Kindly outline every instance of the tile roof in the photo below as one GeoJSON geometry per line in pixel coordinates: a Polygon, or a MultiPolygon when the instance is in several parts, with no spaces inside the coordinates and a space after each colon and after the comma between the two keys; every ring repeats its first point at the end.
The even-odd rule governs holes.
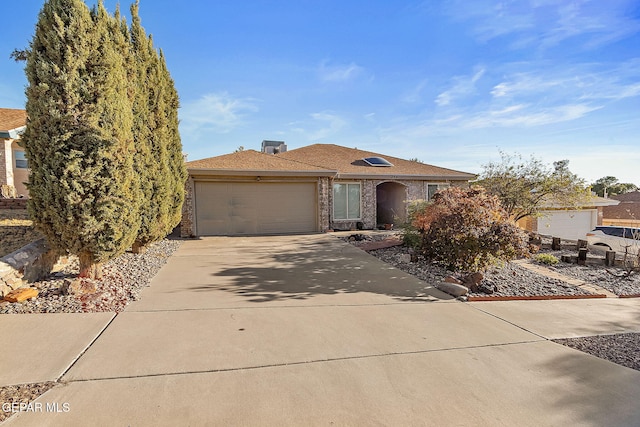
{"type": "Polygon", "coordinates": [[[298,172],[335,172],[327,169],[296,161],[283,158],[270,154],[261,153],[254,150],[244,150],[239,152],[187,162],[186,167],[191,170],[203,169],[208,170],[247,171],[275,171],[298,172]]]}
{"type": "Polygon", "coordinates": [[[621,203],[632,202],[640,202],[640,191],[633,191],[631,192],[630,192],[618,195],[610,196],[611,199],[617,200],[621,202],[621,203]]]}
{"type": "Polygon", "coordinates": [[[17,109],[10,109],[0,108],[0,132],[6,132],[26,126],[26,120],[27,116],[25,110],[17,109]]]}
{"type": "Polygon", "coordinates": [[[626,203],[621,203],[616,206],[607,206],[603,208],[603,218],[608,219],[631,219],[640,220],[640,202],[635,203],[633,202],[626,203]]]}
{"type": "Polygon", "coordinates": [[[294,160],[324,168],[339,171],[339,175],[345,177],[352,176],[422,176],[437,177],[443,179],[451,179],[468,180],[476,178],[474,174],[454,170],[402,159],[382,154],[330,144],[314,144],[308,146],[277,154],[277,157],[290,160],[294,160]],[[379,167],[371,166],[362,160],[367,157],[381,157],[391,162],[394,166],[386,167],[379,167]]]}

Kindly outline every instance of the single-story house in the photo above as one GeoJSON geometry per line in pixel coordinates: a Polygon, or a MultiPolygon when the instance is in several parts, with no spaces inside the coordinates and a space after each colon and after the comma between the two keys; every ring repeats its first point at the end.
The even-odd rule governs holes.
{"type": "Polygon", "coordinates": [[[610,196],[610,198],[619,202],[619,205],[608,206],[603,209],[603,225],[640,227],[640,190],[618,195],[610,196]]]}
{"type": "Polygon", "coordinates": [[[468,185],[468,181],[475,178],[474,174],[463,172],[367,151],[330,144],[316,144],[288,151],[283,144],[276,154],[245,150],[186,163],[189,175],[180,232],[184,236],[271,234],[287,233],[324,232],[331,230],[372,229],[384,224],[401,223],[407,219],[408,200],[428,200],[437,190],[453,185],[468,185]]]}
{"type": "Polygon", "coordinates": [[[555,204],[551,202],[544,205],[538,217],[527,217],[517,222],[523,229],[543,235],[551,236],[571,240],[585,239],[586,233],[599,225],[603,225],[603,210],[610,206],[619,204],[619,202],[611,199],[607,199],[596,196],[591,196],[588,201],[584,202],[579,208],[568,208],[555,204]]]}
{"type": "Polygon", "coordinates": [[[28,180],[28,164],[24,153],[24,149],[17,144],[21,134],[26,128],[26,111],[18,109],[8,109],[0,108],[0,184],[3,197],[28,196],[28,191],[24,183],[28,180]]]}

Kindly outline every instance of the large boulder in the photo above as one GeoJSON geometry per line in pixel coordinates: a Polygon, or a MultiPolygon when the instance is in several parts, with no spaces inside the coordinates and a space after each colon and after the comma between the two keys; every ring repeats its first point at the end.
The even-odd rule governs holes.
{"type": "Polygon", "coordinates": [[[455,297],[465,296],[469,291],[469,288],[460,284],[447,282],[440,282],[435,286],[440,290],[446,293],[455,297]]]}

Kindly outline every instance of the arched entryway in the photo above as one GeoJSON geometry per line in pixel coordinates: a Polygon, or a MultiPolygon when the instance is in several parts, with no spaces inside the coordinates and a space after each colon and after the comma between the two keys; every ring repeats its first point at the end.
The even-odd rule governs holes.
{"type": "Polygon", "coordinates": [[[407,200],[406,189],[404,185],[394,182],[385,182],[377,185],[376,190],[376,216],[378,225],[391,224],[400,224],[406,222],[406,210],[405,201],[407,200]]]}

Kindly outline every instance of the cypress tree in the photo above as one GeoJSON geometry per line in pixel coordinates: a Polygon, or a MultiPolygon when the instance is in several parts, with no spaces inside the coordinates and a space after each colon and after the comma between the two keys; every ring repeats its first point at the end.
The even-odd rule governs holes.
{"type": "Polygon", "coordinates": [[[154,48],[152,37],[146,35],[139,17],[139,3],[135,2],[131,7],[132,22],[131,39],[133,54],[136,60],[137,74],[137,90],[134,105],[134,135],[137,151],[136,168],[141,178],[143,206],[141,210],[141,226],[133,248],[134,252],[140,252],[150,243],[163,238],[177,225],[180,219],[175,217],[175,206],[178,201],[180,212],[184,197],[184,180],[180,170],[173,167],[173,155],[170,150],[179,150],[181,165],[183,165],[180,140],[176,125],[174,135],[172,109],[174,109],[177,120],[177,96],[163,59],[154,48]],[[175,179],[182,179],[182,188],[176,189],[175,179]]]}
{"type": "Polygon", "coordinates": [[[28,54],[26,72],[29,84],[26,91],[28,121],[23,141],[31,169],[28,185],[30,193],[29,210],[36,226],[45,235],[50,246],[59,251],[78,255],[80,260],[80,276],[100,277],[100,264],[124,252],[134,242],[139,226],[139,183],[133,170],[132,104],[129,96],[125,60],[117,45],[122,44],[120,27],[106,12],[101,1],[92,13],[82,0],[48,0],[42,8],[28,54]]]}
{"type": "Polygon", "coordinates": [[[170,178],[169,183],[170,202],[169,209],[169,229],[171,230],[180,223],[182,215],[182,208],[185,196],[185,188],[187,177],[187,172],[184,160],[179,128],[179,119],[178,115],[179,103],[179,97],[174,82],[169,73],[164,56],[162,51],[160,51],[160,63],[165,91],[166,100],[164,104],[166,111],[168,129],[167,134],[166,152],[170,178]]]}

